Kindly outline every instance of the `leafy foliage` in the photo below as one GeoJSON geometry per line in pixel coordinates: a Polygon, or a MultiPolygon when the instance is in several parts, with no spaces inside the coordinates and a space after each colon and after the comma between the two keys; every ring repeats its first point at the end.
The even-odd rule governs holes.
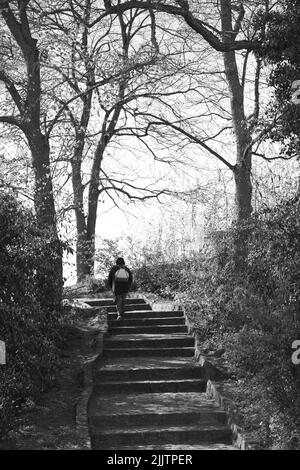
{"type": "Polygon", "coordinates": [[[299,124],[300,112],[299,104],[291,102],[293,82],[300,80],[300,39],[299,34],[300,6],[298,0],[279,0],[277,9],[272,10],[267,17],[267,28],[261,42],[261,46],[257,53],[271,68],[269,79],[269,84],[274,90],[274,99],[270,105],[268,113],[270,119],[276,118],[276,124],[267,135],[273,140],[280,142],[282,146],[282,153],[286,158],[299,152],[299,142],[300,128],[299,124]]]}
{"type": "Polygon", "coordinates": [[[135,287],[145,292],[150,292],[158,295],[164,298],[173,298],[176,292],[185,288],[190,285],[189,269],[192,265],[192,261],[186,258],[179,259],[172,262],[165,260],[163,254],[152,253],[148,253],[145,257],[143,262],[140,267],[135,270],[135,287]]]}
{"type": "Polygon", "coordinates": [[[211,242],[197,258],[164,264],[154,255],[138,272],[139,286],[181,301],[204,347],[219,349],[224,347],[226,362],[236,385],[236,394],[244,420],[243,424],[264,446],[272,448],[300,448],[300,402],[299,395],[300,379],[299,372],[291,360],[292,353],[291,344],[300,337],[300,222],[300,196],[291,200],[284,201],[272,209],[266,209],[254,215],[241,229],[248,232],[248,256],[246,270],[242,273],[236,273],[233,261],[233,230],[221,238],[212,237],[211,242]]]}
{"type": "Polygon", "coordinates": [[[107,239],[103,239],[95,254],[95,258],[97,265],[97,271],[96,269],[97,274],[104,283],[107,279],[110,268],[116,263],[116,259],[122,255],[119,255],[120,251],[117,240],[115,241],[107,239]]]}
{"type": "Polygon", "coordinates": [[[60,332],[60,313],[49,309],[48,297],[54,293],[49,288],[52,283],[48,282],[55,274],[51,265],[48,260],[52,259],[53,251],[52,239],[39,229],[31,211],[24,208],[12,195],[5,193],[0,193],[0,262],[1,266],[0,275],[0,339],[6,342],[7,352],[7,364],[0,367],[0,432],[4,431],[10,425],[13,414],[29,400],[34,398],[43,390],[50,386],[53,380],[58,361],[58,345],[61,339],[60,332]]]}
{"type": "Polygon", "coordinates": [[[299,308],[300,304],[300,269],[300,226],[299,222],[300,208],[300,197],[281,203],[276,208],[256,214],[248,223],[249,243],[248,266],[243,276],[237,277],[230,263],[230,256],[224,267],[220,268],[220,263],[211,266],[203,280],[201,293],[205,291],[204,301],[201,306],[201,314],[205,318],[206,330],[211,342],[225,347],[228,363],[232,373],[238,380],[242,380],[253,393],[248,402],[252,402],[254,395],[264,418],[260,416],[252,423],[252,427],[256,428],[260,439],[265,445],[283,448],[290,445],[288,440],[296,437],[300,446],[300,434],[299,395],[300,377],[291,360],[291,344],[300,334],[299,308]],[[269,413],[265,413],[266,403],[269,413]],[[262,420],[266,425],[260,426],[262,420]],[[277,424],[272,428],[275,419],[277,424]]]}

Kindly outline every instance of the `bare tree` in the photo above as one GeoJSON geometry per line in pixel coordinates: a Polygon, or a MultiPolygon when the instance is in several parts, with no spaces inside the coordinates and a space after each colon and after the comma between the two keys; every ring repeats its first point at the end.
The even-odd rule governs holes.
{"type": "Polygon", "coordinates": [[[36,32],[31,23],[28,12],[29,0],[11,1],[1,0],[0,5],[1,19],[2,17],[1,30],[6,35],[2,49],[5,53],[0,65],[0,81],[5,85],[6,95],[9,99],[8,113],[0,116],[0,122],[18,128],[26,137],[31,153],[35,179],[34,204],[37,217],[40,227],[46,229],[56,251],[52,261],[56,268],[57,278],[54,282],[57,286],[56,292],[60,294],[62,279],[62,257],[56,225],[56,217],[53,193],[53,188],[50,167],[50,152],[49,141],[42,128],[41,103],[41,97],[42,93],[41,84],[40,53],[35,36],[36,32]],[[17,65],[18,71],[14,70],[17,65]]]}
{"type": "MultiPolygon", "coordinates": [[[[195,133],[190,125],[191,119],[185,119],[181,113],[173,113],[173,118],[147,112],[148,122],[148,131],[151,126],[167,126],[190,141],[195,143],[217,158],[233,172],[236,190],[235,195],[236,221],[239,228],[250,215],[252,210],[251,202],[252,192],[251,172],[252,168],[252,146],[257,140],[253,138],[253,133],[260,109],[259,104],[259,88],[261,64],[259,58],[256,62],[256,70],[253,80],[254,95],[253,100],[253,112],[247,116],[245,101],[245,87],[248,62],[252,52],[256,49],[258,42],[258,32],[252,25],[251,20],[258,11],[266,15],[270,7],[268,1],[263,5],[259,2],[222,0],[217,4],[211,1],[204,5],[191,1],[168,1],[158,2],[146,1],[105,2],[106,12],[103,10],[102,16],[133,8],[150,9],[159,15],[163,12],[181,19],[198,37],[199,49],[204,48],[207,43],[211,48],[217,61],[219,56],[216,52],[221,52],[224,66],[224,76],[226,80],[230,99],[230,113],[236,146],[236,161],[232,162],[208,144],[208,139],[204,139],[195,133]],[[240,54],[236,51],[245,51],[240,54]]],[[[237,264],[243,265],[246,255],[246,233],[239,229],[235,242],[237,264]]]]}
{"type": "MultiPolygon", "coordinates": [[[[249,31],[243,4],[258,7],[257,2],[233,2],[222,0],[219,7],[213,2],[204,5],[190,1],[109,1],[87,0],[83,3],[71,1],[61,2],[52,0],[49,4],[33,2],[30,16],[33,26],[49,33],[49,39],[64,49],[63,60],[55,61],[47,49],[40,46],[38,59],[44,68],[44,102],[48,104],[44,110],[44,134],[40,131],[48,147],[48,174],[50,179],[49,141],[55,130],[57,136],[63,135],[68,147],[61,153],[67,169],[70,162],[73,191],[73,208],[75,212],[77,228],[77,260],[79,277],[92,271],[98,201],[101,194],[116,194],[135,200],[157,197],[162,191],[148,189],[143,195],[141,186],[131,181],[108,175],[103,166],[104,156],[114,143],[120,145],[129,138],[137,138],[149,154],[159,160],[153,142],[164,146],[178,158],[178,146],[183,150],[191,142],[218,159],[233,173],[236,185],[236,217],[239,224],[251,214],[251,135],[259,110],[259,62],[255,79],[254,113],[247,118],[244,101],[246,66],[251,52],[256,46],[256,31],[249,31]],[[236,142],[236,162],[232,161],[214,145],[232,126],[236,142]],[[211,62],[210,56],[219,63],[220,52],[224,62],[222,68],[207,67],[211,62]],[[203,122],[208,125],[219,120],[218,129],[212,133],[203,128],[203,122]],[[231,110],[225,102],[228,95],[223,90],[227,79],[231,110]],[[190,95],[193,107],[187,111],[187,104],[190,95]],[[245,62],[240,74],[239,67],[242,58],[245,62]],[[55,113],[51,110],[54,102],[57,106],[55,113]],[[191,56],[197,64],[190,64],[191,56]],[[172,18],[172,22],[165,22],[166,18],[172,18]],[[84,197],[88,191],[87,203],[84,197]],[[236,51],[246,51],[239,55],[236,51]]],[[[245,241],[242,236],[236,243],[238,257],[245,257],[245,241]]],[[[25,11],[30,2],[18,2],[25,11]]],[[[1,117],[7,123],[17,115],[1,117]]],[[[1,1],[11,12],[10,3],[1,1]]],[[[35,147],[28,138],[30,149],[35,147]]],[[[56,162],[62,161],[58,154],[56,162]]],[[[20,92],[15,83],[15,91],[20,92]]]]}
{"type": "MultiPolygon", "coordinates": [[[[72,158],[64,157],[71,165],[73,196],[73,208],[76,216],[77,234],[76,250],[78,279],[92,273],[95,248],[95,231],[99,198],[105,194],[117,204],[115,196],[125,198],[130,201],[144,201],[168,192],[164,188],[146,185],[134,181],[134,177],[126,178],[108,174],[103,165],[105,154],[115,144],[122,150],[128,138],[142,139],[136,127],[135,111],[143,101],[148,108],[150,102],[177,94],[182,94],[185,90],[170,90],[170,80],[178,81],[180,77],[172,78],[176,71],[175,66],[168,67],[164,55],[160,54],[156,31],[155,17],[152,13],[136,10],[116,15],[116,19],[104,19],[100,29],[97,22],[96,31],[88,26],[91,17],[95,16],[94,4],[89,0],[82,4],[69,3],[69,9],[58,13],[55,9],[44,12],[45,23],[51,32],[54,11],[58,20],[56,26],[60,32],[58,38],[54,35],[51,41],[60,43],[64,49],[69,50],[69,60],[61,63],[54,63],[48,56],[48,69],[55,73],[55,82],[60,78],[61,82],[50,95],[60,105],[56,115],[49,120],[49,132],[55,130],[63,134],[70,133],[68,152],[72,149],[72,158]],[[69,26],[75,30],[71,42],[69,26]]],[[[143,142],[144,147],[148,153],[156,158],[154,152],[143,142]]]]}

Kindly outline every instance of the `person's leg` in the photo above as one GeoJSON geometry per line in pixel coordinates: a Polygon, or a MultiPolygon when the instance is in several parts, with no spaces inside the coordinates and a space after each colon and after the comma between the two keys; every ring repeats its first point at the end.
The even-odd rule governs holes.
{"type": "Polygon", "coordinates": [[[121,314],[122,316],[125,312],[125,307],[126,295],[128,294],[124,293],[123,293],[121,297],[122,297],[121,306],[121,314]]]}
{"type": "Polygon", "coordinates": [[[117,319],[120,319],[122,315],[123,307],[123,305],[122,294],[118,294],[117,296],[116,294],[116,298],[117,314],[118,314],[117,319]]]}

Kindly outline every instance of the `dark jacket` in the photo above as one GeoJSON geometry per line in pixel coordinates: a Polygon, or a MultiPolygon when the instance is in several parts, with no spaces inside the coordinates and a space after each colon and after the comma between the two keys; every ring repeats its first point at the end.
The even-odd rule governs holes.
{"type": "Polygon", "coordinates": [[[111,268],[111,269],[109,273],[108,282],[111,289],[113,289],[113,283],[114,285],[114,291],[115,295],[126,293],[128,292],[132,283],[133,277],[131,272],[129,268],[128,268],[124,265],[116,265],[111,268]],[[114,276],[116,272],[119,268],[123,268],[128,272],[129,276],[128,282],[121,282],[115,281],[114,283],[114,276]]]}

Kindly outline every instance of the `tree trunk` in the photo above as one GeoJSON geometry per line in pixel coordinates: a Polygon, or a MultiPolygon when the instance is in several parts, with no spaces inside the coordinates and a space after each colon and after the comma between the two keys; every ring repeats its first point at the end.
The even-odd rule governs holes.
{"type": "Polygon", "coordinates": [[[84,135],[82,139],[78,139],[71,162],[72,168],[72,179],[74,198],[74,206],[77,230],[76,253],[77,282],[79,282],[88,276],[94,276],[95,242],[95,234],[97,214],[99,191],[100,171],[104,153],[108,140],[105,138],[101,138],[94,155],[93,163],[90,180],[88,199],[88,207],[87,218],[84,212],[83,193],[84,189],[82,184],[81,169],[82,156],[84,145],[84,135]]]}
{"type": "Polygon", "coordinates": [[[71,163],[72,169],[72,180],[74,200],[74,207],[76,222],[77,233],[76,248],[76,257],[77,279],[78,283],[91,274],[90,264],[89,249],[87,235],[87,228],[84,210],[83,196],[84,192],[81,175],[81,166],[84,143],[84,135],[82,138],[78,138],[71,163]]]}
{"type": "Polygon", "coordinates": [[[94,271],[95,245],[95,235],[97,215],[99,193],[100,171],[104,153],[108,140],[104,137],[99,143],[96,150],[95,154],[91,173],[91,177],[89,189],[88,207],[87,228],[87,240],[89,251],[89,258],[90,274],[93,275],[94,271]]]}
{"type": "MultiPolygon", "coordinates": [[[[81,165],[85,139],[85,133],[89,122],[92,99],[92,93],[88,93],[84,100],[82,113],[79,127],[76,131],[77,135],[77,140],[72,161],[72,177],[74,197],[74,202],[77,230],[76,255],[77,277],[77,282],[88,276],[94,275],[95,247],[95,236],[98,204],[101,167],[105,150],[114,133],[121,111],[127,82],[126,78],[119,83],[119,104],[116,104],[112,113],[107,111],[103,122],[101,135],[94,156],[89,185],[87,217],[84,215],[83,192],[83,188],[81,176],[81,165]]],[[[128,59],[128,49],[131,35],[126,32],[127,25],[123,22],[122,13],[119,17],[122,33],[124,66],[128,59]]],[[[86,68],[89,78],[89,87],[95,83],[94,70],[91,66],[89,61],[86,61],[86,68]]],[[[82,37],[82,42],[87,54],[88,38],[88,28],[86,28],[82,37]]],[[[89,23],[90,7],[91,2],[86,0],[86,23],[89,23]]]]}
{"type": "Polygon", "coordinates": [[[40,291],[40,299],[46,309],[56,308],[60,305],[62,290],[62,252],[57,230],[53,190],[50,168],[50,153],[48,140],[41,131],[41,97],[40,52],[37,45],[38,40],[33,37],[27,12],[28,1],[16,2],[11,10],[10,2],[6,2],[1,10],[1,14],[14,40],[19,47],[24,59],[24,67],[26,67],[26,80],[22,89],[22,95],[18,93],[17,88],[13,88],[11,96],[20,114],[22,129],[28,141],[32,156],[32,162],[35,178],[34,202],[37,219],[40,229],[45,231],[45,241],[49,242],[42,248],[48,252],[44,253],[45,263],[40,263],[37,281],[40,291]]]}
{"type": "Polygon", "coordinates": [[[29,144],[32,157],[32,161],[35,177],[35,184],[34,201],[37,218],[41,227],[48,226],[53,228],[53,232],[56,233],[56,218],[53,194],[52,178],[51,177],[50,170],[49,145],[45,136],[38,132],[34,132],[29,138],[29,144]]]}
{"type": "MultiPolygon", "coordinates": [[[[72,179],[75,215],[76,219],[77,236],[76,243],[76,260],[77,282],[81,281],[91,274],[90,249],[87,237],[87,225],[84,210],[84,186],[82,182],[81,168],[85,143],[86,133],[90,118],[92,103],[93,92],[89,89],[95,85],[95,76],[94,61],[90,59],[88,48],[89,38],[89,31],[88,24],[90,19],[91,9],[91,0],[85,0],[83,20],[83,29],[81,38],[81,42],[84,52],[84,60],[87,80],[86,85],[86,91],[89,91],[82,98],[82,110],[79,123],[73,117],[73,122],[76,135],[76,142],[72,159],[71,158],[72,174],[72,179]]],[[[77,44],[74,49],[72,65],[73,68],[72,73],[73,77],[76,77],[77,64],[75,59],[77,44]]],[[[77,80],[75,85],[79,88],[77,80]]]]}
{"type": "MultiPolygon", "coordinates": [[[[90,274],[94,274],[95,246],[95,234],[97,217],[98,201],[100,191],[99,187],[100,181],[100,172],[105,150],[111,139],[114,134],[115,129],[122,107],[121,103],[115,107],[113,114],[109,120],[109,114],[107,114],[102,127],[102,135],[99,141],[95,152],[91,175],[89,190],[87,226],[87,239],[89,251],[90,274]]],[[[119,98],[121,102],[124,97],[125,89],[125,85],[121,82],[119,86],[119,98]]]]}
{"type": "Polygon", "coordinates": [[[34,204],[39,228],[45,231],[45,239],[49,241],[47,248],[47,265],[40,266],[40,271],[37,276],[40,284],[41,298],[43,305],[51,310],[59,308],[62,295],[63,276],[62,261],[62,250],[56,226],[56,217],[52,181],[50,170],[50,151],[48,141],[40,131],[35,132],[31,132],[28,138],[32,156],[32,162],[35,175],[34,204]],[[47,289],[44,283],[47,282],[47,289]]]}
{"type": "MultiPolygon", "coordinates": [[[[244,105],[244,92],[243,87],[240,82],[238,69],[236,59],[236,53],[233,51],[223,53],[225,72],[230,94],[230,100],[233,126],[236,142],[236,164],[234,169],[235,189],[235,221],[237,230],[234,242],[234,246],[236,266],[241,268],[245,265],[247,254],[247,234],[243,227],[245,220],[250,217],[252,210],[251,202],[252,194],[251,169],[252,165],[252,155],[249,145],[251,141],[251,134],[246,119],[244,105]]],[[[233,40],[234,31],[232,25],[232,12],[230,0],[221,0],[221,19],[223,35],[224,40],[233,40]]]]}
{"type": "Polygon", "coordinates": [[[248,250],[247,246],[248,242],[248,230],[245,223],[251,214],[252,208],[251,204],[252,186],[249,167],[246,161],[241,165],[237,165],[234,172],[235,186],[236,225],[236,230],[234,240],[235,263],[237,268],[241,270],[245,268],[248,250]]]}
{"type": "MultiPolygon", "coordinates": [[[[54,309],[59,309],[61,304],[63,280],[62,253],[62,249],[57,230],[56,221],[56,215],[50,161],[50,149],[48,140],[41,130],[40,118],[41,112],[40,104],[42,91],[41,86],[40,67],[39,50],[37,46],[37,40],[33,38],[27,28],[23,27],[26,40],[26,44],[21,45],[22,50],[26,63],[28,80],[26,102],[24,109],[23,121],[25,122],[25,131],[31,152],[33,168],[35,176],[35,180],[34,201],[37,219],[39,226],[45,233],[44,239],[49,242],[45,245],[44,264],[39,266],[37,276],[37,282],[40,292],[40,298],[44,307],[50,311],[54,309]]],[[[24,24],[27,24],[23,17],[24,24]]]]}

